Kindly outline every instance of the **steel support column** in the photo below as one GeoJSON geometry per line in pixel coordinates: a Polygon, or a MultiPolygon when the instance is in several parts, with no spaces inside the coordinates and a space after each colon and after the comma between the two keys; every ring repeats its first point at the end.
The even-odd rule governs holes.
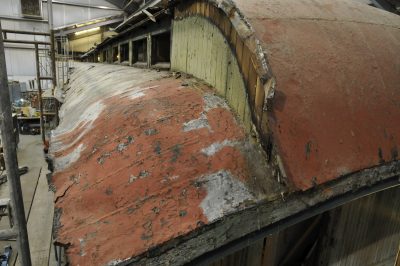
{"type": "Polygon", "coordinates": [[[39,54],[39,49],[37,44],[35,44],[35,51],[36,71],[36,77],[38,88],[39,110],[40,108],[40,122],[41,134],[43,143],[44,145],[46,140],[45,135],[44,121],[43,108],[42,92],[41,81],[40,73],[39,54]]]}
{"type": "MultiPolygon", "coordinates": [[[[11,104],[9,94],[7,74],[3,38],[1,33],[0,36],[0,124],[6,170],[8,177],[10,189],[10,195],[13,215],[15,219],[15,223],[18,233],[18,249],[21,262],[23,266],[31,266],[31,261],[29,243],[22,193],[20,180],[16,148],[16,143],[13,131],[13,126],[11,104]]],[[[0,34],[1,32],[1,23],[0,25],[0,34]]]]}
{"type": "MultiPolygon", "coordinates": [[[[52,78],[53,87],[52,90],[52,95],[55,96],[55,90],[57,86],[56,68],[55,43],[55,36],[53,26],[53,14],[52,1],[47,1],[48,13],[49,28],[50,34],[50,44],[51,42],[50,49],[51,62],[52,78]]],[[[56,125],[58,125],[59,121],[58,115],[59,103],[56,97],[55,99],[55,105],[56,113],[55,117],[56,121],[56,125]]]]}

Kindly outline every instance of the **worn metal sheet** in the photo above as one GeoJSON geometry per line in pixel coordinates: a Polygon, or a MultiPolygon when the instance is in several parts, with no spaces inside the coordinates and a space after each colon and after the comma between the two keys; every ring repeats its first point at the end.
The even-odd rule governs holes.
{"type": "Polygon", "coordinates": [[[297,189],[305,190],[347,174],[399,159],[400,127],[400,17],[350,0],[333,1],[323,0],[305,0],[299,1],[283,0],[235,0],[236,4],[255,32],[256,37],[260,40],[277,83],[272,112],[269,115],[269,126],[290,183],[297,189]]]}
{"type": "Polygon", "coordinates": [[[151,248],[183,235],[214,221],[229,213],[241,210],[277,193],[277,186],[271,186],[265,176],[266,170],[259,162],[265,161],[262,153],[247,140],[243,126],[239,124],[223,99],[215,95],[212,89],[195,81],[165,77],[159,72],[111,65],[89,64],[77,64],[76,69],[71,77],[70,86],[62,109],[60,126],[53,132],[50,149],[54,164],[53,184],[56,189],[55,205],[58,222],[56,229],[56,241],[71,245],[66,252],[72,265],[100,265],[117,263],[139,255],[151,248]]]}

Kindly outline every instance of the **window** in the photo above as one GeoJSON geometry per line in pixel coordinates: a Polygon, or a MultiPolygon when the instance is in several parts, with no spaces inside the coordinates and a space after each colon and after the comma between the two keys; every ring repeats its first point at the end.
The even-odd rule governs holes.
{"type": "Polygon", "coordinates": [[[109,63],[113,63],[113,57],[112,55],[113,51],[111,47],[110,46],[107,50],[107,62],[109,63]]]}
{"type": "Polygon", "coordinates": [[[102,62],[107,62],[107,52],[108,51],[104,50],[102,52],[102,62]]]}
{"type": "Polygon", "coordinates": [[[146,63],[147,61],[147,39],[141,39],[143,40],[134,41],[132,47],[132,62],[133,64],[138,62],[142,63],[146,63]]]}
{"type": "Polygon", "coordinates": [[[119,59],[118,46],[116,46],[114,47],[113,48],[112,52],[113,56],[113,62],[118,62],[119,59]]]}
{"type": "Polygon", "coordinates": [[[152,37],[152,64],[163,63],[169,63],[170,61],[170,32],[169,32],[161,34],[157,35],[156,35],[152,37]]]}
{"type": "Polygon", "coordinates": [[[41,10],[42,8],[41,1],[37,0],[20,0],[21,5],[21,9],[22,15],[26,17],[41,18],[41,10]]]}
{"type": "Polygon", "coordinates": [[[125,43],[120,45],[120,58],[121,63],[124,62],[129,62],[129,43],[125,43]]]}

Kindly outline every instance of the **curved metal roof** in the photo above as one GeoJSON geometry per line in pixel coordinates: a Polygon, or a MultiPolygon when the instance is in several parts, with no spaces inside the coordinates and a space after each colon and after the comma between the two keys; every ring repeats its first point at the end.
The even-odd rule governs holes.
{"type": "Polygon", "coordinates": [[[160,72],[110,65],[78,64],[70,82],[70,88],[61,111],[61,123],[53,133],[50,149],[54,162],[53,184],[56,188],[55,203],[58,220],[56,238],[58,242],[70,245],[67,252],[71,265],[107,265],[139,255],[154,247],[211,223],[230,213],[236,212],[266,198],[279,195],[279,187],[265,180],[263,166],[258,163],[255,169],[252,161],[261,162],[266,161],[259,149],[249,142],[242,127],[223,99],[215,95],[212,89],[194,80],[185,81],[171,77],[164,77],[160,72]]]}
{"type": "MultiPolygon", "coordinates": [[[[199,83],[190,83],[147,70],[105,65],[79,65],[71,81],[71,87],[61,113],[62,120],[51,141],[51,152],[55,158],[54,183],[57,189],[56,204],[61,218],[56,240],[71,244],[68,252],[73,264],[95,264],[114,263],[143,254],[148,250],[214,222],[229,213],[248,210],[248,215],[238,221],[249,224],[249,228],[231,232],[234,236],[218,239],[218,246],[278,221],[264,217],[282,217],[273,212],[280,206],[289,215],[308,208],[352,189],[349,185],[368,186],[372,176],[378,176],[383,172],[386,178],[398,175],[400,135],[400,20],[397,16],[351,1],[305,0],[236,0],[240,16],[265,55],[251,58],[267,60],[253,64],[269,68],[276,82],[272,109],[268,109],[268,126],[288,180],[295,190],[308,190],[313,187],[368,168],[373,170],[356,174],[333,190],[329,187],[315,189],[318,195],[306,201],[300,198],[298,205],[285,203],[268,207],[262,200],[274,200],[280,195],[281,186],[271,179],[264,155],[249,142],[240,125],[222,99],[214,95],[211,88],[199,83]],[[258,223],[245,221],[251,214],[258,223]]],[[[215,247],[203,247],[191,253],[195,257],[215,247]]],[[[233,228],[238,220],[229,215],[233,228]]],[[[221,9],[226,1],[217,1],[221,9]]],[[[309,194],[299,192],[295,197],[309,194]]],[[[177,261],[188,261],[191,257],[177,261]]]]}
{"type": "Polygon", "coordinates": [[[399,159],[400,129],[400,98],[400,17],[387,12],[348,0],[333,1],[321,0],[303,0],[299,1],[283,0],[237,0],[236,4],[255,31],[255,35],[261,43],[276,81],[276,93],[273,102],[273,109],[269,116],[269,126],[289,179],[294,186],[303,190],[347,174],[399,159]]]}

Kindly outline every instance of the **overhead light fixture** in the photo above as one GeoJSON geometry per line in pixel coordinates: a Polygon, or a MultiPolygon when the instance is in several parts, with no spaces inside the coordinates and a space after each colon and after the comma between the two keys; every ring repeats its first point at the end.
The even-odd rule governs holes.
{"type": "Polygon", "coordinates": [[[89,29],[76,32],[75,33],[76,37],[77,36],[93,32],[100,30],[100,27],[97,27],[89,29]]]}

